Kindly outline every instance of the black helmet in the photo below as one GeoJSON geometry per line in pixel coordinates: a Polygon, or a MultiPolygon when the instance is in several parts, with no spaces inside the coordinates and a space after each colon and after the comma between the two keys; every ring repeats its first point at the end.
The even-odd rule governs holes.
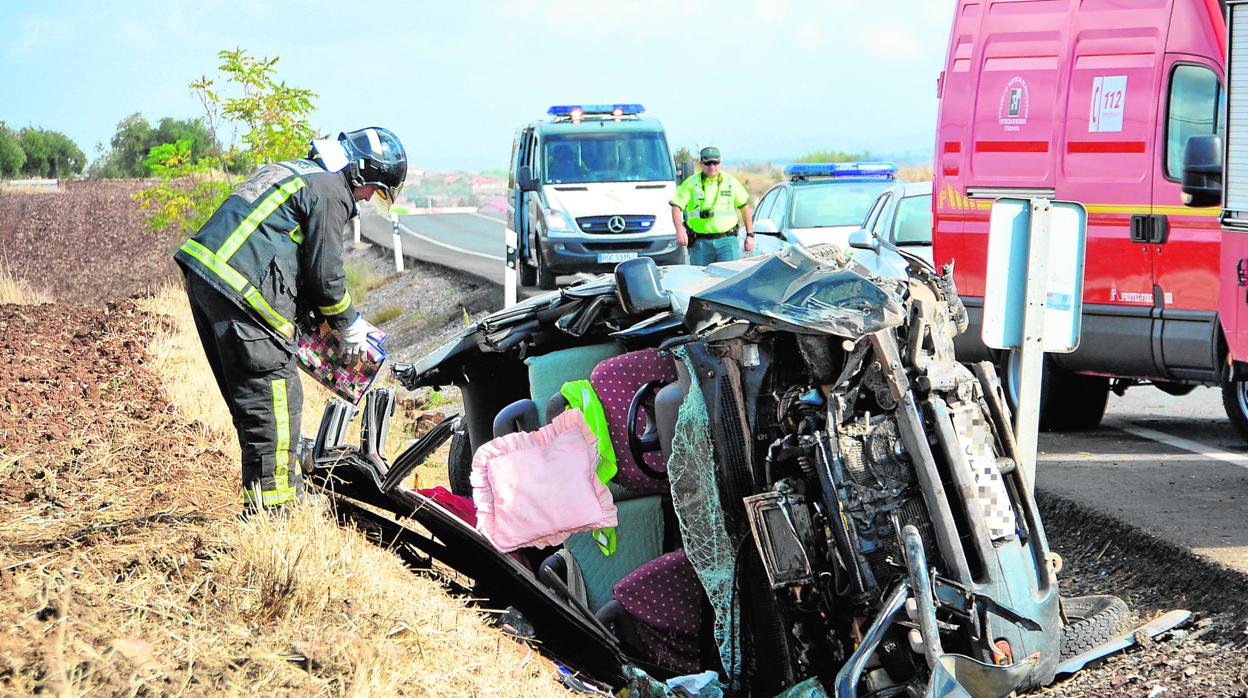
{"type": "Polygon", "coordinates": [[[380,127],[372,127],[349,132],[340,133],[338,137],[349,160],[347,171],[349,182],[353,188],[372,184],[377,186],[377,194],[384,208],[388,208],[400,194],[407,172],[407,160],[404,148],[398,138],[390,130],[380,127]]]}

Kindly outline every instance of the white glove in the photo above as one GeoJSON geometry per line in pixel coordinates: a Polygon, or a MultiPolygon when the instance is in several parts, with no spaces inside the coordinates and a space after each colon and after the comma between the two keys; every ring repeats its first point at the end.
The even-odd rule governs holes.
{"type": "Polygon", "coordinates": [[[348,365],[357,364],[365,355],[365,351],[369,344],[369,333],[378,332],[378,328],[373,325],[363,318],[362,314],[357,312],[355,319],[341,332],[341,340],[340,347],[344,363],[348,365]]]}

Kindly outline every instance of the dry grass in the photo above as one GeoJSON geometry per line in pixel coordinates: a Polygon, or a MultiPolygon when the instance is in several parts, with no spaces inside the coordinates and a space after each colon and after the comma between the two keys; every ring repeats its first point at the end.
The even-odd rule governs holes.
{"type": "MultiPolygon", "coordinates": [[[[436,581],[410,574],[397,557],[368,543],[362,534],[337,527],[319,500],[294,508],[289,516],[238,521],[237,446],[231,425],[201,352],[181,289],[168,288],[143,303],[150,338],[138,338],[150,351],[147,367],[160,375],[151,386],[133,385],[153,376],[138,368],[110,397],[104,393],[88,419],[60,437],[70,442],[56,452],[0,453],[0,476],[28,479],[37,497],[0,500],[0,694],[113,695],[539,696],[564,694],[548,661],[485,624],[483,614],[446,595],[436,581]],[[167,401],[158,410],[135,412],[130,403],[157,384],[167,401]]],[[[305,432],[319,415],[324,391],[309,385],[305,400],[305,432]]]]}
{"type": "Polygon", "coordinates": [[[897,175],[899,179],[911,182],[924,182],[933,180],[933,169],[931,164],[914,164],[910,165],[903,165],[899,167],[897,175]]]}
{"type": "Polygon", "coordinates": [[[18,278],[8,271],[4,263],[0,260],[0,304],[33,305],[52,303],[53,299],[50,294],[45,291],[34,288],[23,279],[18,278]]]}

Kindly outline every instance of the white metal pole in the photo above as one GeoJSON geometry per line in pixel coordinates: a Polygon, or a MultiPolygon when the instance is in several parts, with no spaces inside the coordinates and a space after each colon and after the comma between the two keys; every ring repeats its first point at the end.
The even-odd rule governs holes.
{"type": "Polygon", "coordinates": [[[505,230],[506,262],[504,273],[504,306],[509,307],[518,303],[518,279],[517,266],[519,261],[518,246],[518,234],[508,226],[505,230]]]}
{"type": "Polygon", "coordinates": [[[395,268],[396,272],[400,272],[404,271],[402,246],[399,225],[399,217],[397,213],[391,213],[390,215],[393,226],[393,232],[392,236],[394,255],[395,268]]]}
{"type": "Polygon", "coordinates": [[[1023,480],[1032,492],[1035,484],[1041,388],[1043,379],[1045,306],[1047,298],[1049,237],[1052,206],[1048,198],[1032,198],[1031,202],[1025,312],[1023,317],[1018,400],[1017,412],[1015,416],[1015,431],[1020,459],[1018,466],[1023,480]]]}
{"type": "Polygon", "coordinates": [[[352,219],[353,225],[353,234],[354,244],[358,247],[361,243],[361,217],[357,215],[352,219]]]}

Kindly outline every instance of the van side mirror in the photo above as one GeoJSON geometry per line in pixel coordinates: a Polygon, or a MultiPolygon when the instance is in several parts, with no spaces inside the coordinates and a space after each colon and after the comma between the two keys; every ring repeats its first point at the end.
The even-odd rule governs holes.
{"type": "Polygon", "coordinates": [[[856,249],[860,249],[876,251],[880,245],[878,238],[870,231],[865,229],[860,229],[851,233],[848,239],[849,247],[856,249]]]}
{"type": "Polygon", "coordinates": [[[536,191],[539,185],[533,175],[531,166],[523,166],[519,168],[517,175],[517,182],[521,191],[526,192],[536,191]]]}
{"type": "Polygon", "coordinates": [[[1190,136],[1185,145],[1183,155],[1181,188],[1185,205],[1196,207],[1216,206],[1221,204],[1223,167],[1222,156],[1222,139],[1217,135],[1190,136]]]}
{"type": "Polygon", "coordinates": [[[694,170],[694,164],[689,161],[682,161],[677,163],[676,164],[676,180],[678,183],[683,181],[693,174],[694,170]]]}
{"type": "Polygon", "coordinates": [[[763,220],[754,221],[753,228],[754,232],[758,234],[773,235],[779,235],[779,230],[777,224],[773,221],[769,219],[761,219],[763,220]]]}

